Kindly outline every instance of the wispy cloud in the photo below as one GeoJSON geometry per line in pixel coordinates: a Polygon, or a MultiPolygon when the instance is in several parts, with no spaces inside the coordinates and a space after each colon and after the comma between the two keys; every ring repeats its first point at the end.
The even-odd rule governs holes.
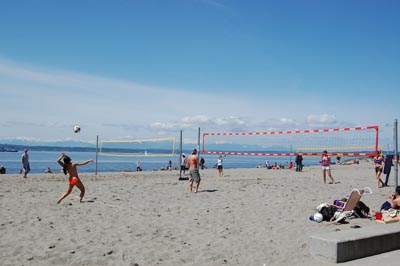
{"type": "Polygon", "coordinates": [[[56,69],[39,67],[18,63],[0,58],[0,96],[3,100],[0,110],[5,116],[1,125],[0,138],[21,137],[35,137],[41,139],[79,138],[92,140],[96,134],[103,138],[141,138],[171,135],[177,135],[181,129],[188,134],[196,135],[199,126],[203,131],[214,132],[267,131],[273,131],[335,126],[339,123],[334,114],[308,115],[303,112],[298,112],[296,106],[287,99],[283,103],[276,98],[265,99],[252,96],[238,95],[234,93],[204,92],[197,90],[150,86],[129,81],[78,73],[56,69]],[[82,128],[81,134],[73,134],[71,128],[78,123],[82,128]],[[288,113],[294,117],[283,115],[288,113]]]}
{"type": "Polygon", "coordinates": [[[221,9],[227,9],[228,7],[228,5],[223,2],[225,1],[209,0],[197,0],[197,1],[205,4],[211,6],[221,9]]]}
{"type": "Polygon", "coordinates": [[[79,137],[83,137],[83,133],[123,136],[140,134],[149,135],[144,130],[159,129],[153,134],[158,134],[162,131],[166,132],[179,129],[194,130],[199,126],[231,126],[244,124],[243,119],[228,114],[235,111],[235,107],[241,102],[233,96],[213,94],[184,89],[164,88],[139,84],[132,82],[88,75],[55,69],[48,69],[21,64],[0,59],[0,97],[7,100],[5,105],[0,106],[1,112],[7,114],[7,123],[3,122],[2,137],[18,134],[40,134],[47,136],[56,134],[68,136],[70,132],[57,129],[76,124],[85,125],[79,137]],[[200,109],[194,108],[197,99],[201,99],[202,104],[210,108],[201,108],[202,115],[198,115],[200,109]],[[222,114],[217,118],[210,118],[213,113],[222,114]],[[25,130],[34,126],[35,130],[25,130]],[[219,99],[223,99],[223,105],[219,99]]]}
{"type": "Polygon", "coordinates": [[[307,117],[307,121],[310,126],[320,127],[323,126],[333,126],[337,124],[337,120],[335,116],[333,115],[326,114],[316,115],[312,114],[307,117]]]}

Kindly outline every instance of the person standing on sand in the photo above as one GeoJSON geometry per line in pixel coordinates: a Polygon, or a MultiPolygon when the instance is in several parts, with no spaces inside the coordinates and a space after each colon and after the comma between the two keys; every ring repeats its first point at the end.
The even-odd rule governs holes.
{"type": "Polygon", "coordinates": [[[202,156],[200,160],[201,167],[202,171],[204,168],[208,168],[205,166],[205,160],[202,156]]]}
{"type": "Polygon", "coordinates": [[[27,175],[30,171],[29,159],[28,150],[26,149],[24,149],[24,153],[22,154],[21,159],[22,167],[24,175],[22,176],[25,178],[27,178],[27,175]]]}
{"type": "Polygon", "coordinates": [[[195,188],[195,193],[197,193],[199,189],[199,185],[201,180],[200,175],[198,168],[199,165],[202,165],[199,162],[197,154],[197,149],[193,149],[192,153],[187,160],[187,163],[189,167],[189,176],[190,174],[189,181],[189,189],[191,193],[192,191],[193,183],[196,183],[195,188]]]}
{"type": "Polygon", "coordinates": [[[301,172],[302,170],[302,163],[303,159],[302,155],[298,154],[297,153],[295,161],[296,165],[296,172],[301,172]]]}
{"type": "Polygon", "coordinates": [[[137,172],[142,171],[141,164],[140,160],[139,162],[138,160],[136,164],[137,164],[136,170],[137,172]]]}
{"type": "Polygon", "coordinates": [[[377,184],[377,188],[379,188],[379,184],[381,183],[383,188],[385,185],[385,184],[380,177],[382,173],[384,164],[384,159],[381,152],[378,152],[374,158],[373,162],[375,171],[376,178],[377,184]]]}
{"type": "Polygon", "coordinates": [[[331,174],[331,168],[330,170],[331,160],[326,150],[324,150],[322,154],[320,162],[322,167],[323,181],[325,185],[326,183],[326,173],[328,173],[329,178],[330,176],[331,182],[328,183],[330,184],[334,184],[334,180],[331,174]]]}
{"type": "Polygon", "coordinates": [[[57,202],[58,205],[65,197],[66,197],[70,194],[74,186],[77,186],[80,191],[81,191],[80,196],[80,201],[81,203],[85,193],[85,188],[78,176],[77,168],[75,167],[85,165],[91,162],[93,162],[93,160],[88,160],[84,162],[71,162],[71,158],[62,153],[60,157],[57,159],[57,163],[63,168],[63,171],[66,176],[67,172],[69,175],[69,184],[67,192],[64,193],[57,202]]]}
{"type": "Polygon", "coordinates": [[[221,155],[220,155],[217,161],[217,167],[219,174],[219,176],[223,176],[223,164],[222,166],[223,159],[221,155]]]}
{"type": "Polygon", "coordinates": [[[186,167],[187,160],[184,153],[182,153],[180,163],[180,176],[183,171],[183,175],[185,175],[186,167]]]}

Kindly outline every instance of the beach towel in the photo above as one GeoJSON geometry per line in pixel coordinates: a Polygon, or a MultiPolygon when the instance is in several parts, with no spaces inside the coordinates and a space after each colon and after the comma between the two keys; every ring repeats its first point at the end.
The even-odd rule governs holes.
{"type": "Polygon", "coordinates": [[[376,216],[376,222],[388,224],[386,223],[392,223],[399,222],[400,220],[400,210],[390,209],[388,210],[384,210],[380,213],[377,213],[376,216]]]}

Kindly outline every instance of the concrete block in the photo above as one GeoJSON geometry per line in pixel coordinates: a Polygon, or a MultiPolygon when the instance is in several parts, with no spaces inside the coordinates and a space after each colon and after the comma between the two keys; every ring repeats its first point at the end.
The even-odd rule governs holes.
{"type": "Polygon", "coordinates": [[[309,247],[311,255],[324,258],[331,262],[339,263],[361,258],[399,249],[400,249],[400,223],[395,223],[393,224],[375,224],[368,227],[325,233],[310,236],[309,243],[309,247]]]}

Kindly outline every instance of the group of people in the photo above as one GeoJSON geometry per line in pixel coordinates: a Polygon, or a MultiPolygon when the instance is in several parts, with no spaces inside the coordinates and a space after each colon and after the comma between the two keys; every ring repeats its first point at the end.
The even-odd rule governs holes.
{"type": "MultiPolygon", "coordinates": [[[[272,166],[269,161],[270,160],[266,160],[265,163],[265,168],[274,170],[283,169],[293,169],[294,167],[294,166],[293,162],[286,162],[286,165],[280,164],[279,166],[277,162],[275,162],[272,166]]],[[[256,167],[258,168],[262,168],[262,166],[261,164],[256,167]]]]}
{"type": "MultiPolygon", "coordinates": [[[[384,158],[382,151],[378,151],[373,159],[373,165],[375,173],[376,182],[377,188],[388,186],[389,177],[390,175],[391,169],[393,165],[393,155],[387,155],[384,158]],[[386,174],[385,183],[381,178],[382,173],[386,174]]],[[[330,179],[330,184],[334,184],[334,180],[331,173],[331,169],[330,165],[332,164],[330,157],[325,149],[321,157],[320,162],[322,167],[323,181],[326,184],[326,175],[328,175],[330,179]]],[[[360,163],[356,159],[353,163],[360,163]]]]}
{"type": "Polygon", "coordinates": [[[400,209],[400,186],[397,186],[393,194],[389,194],[386,199],[378,210],[374,211],[363,202],[359,200],[355,205],[354,209],[346,211],[343,210],[346,203],[351,198],[344,198],[340,200],[336,200],[331,204],[327,203],[323,203],[317,206],[317,213],[310,216],[310,220],[318,222],[326,221],[339,223],[344,221],[346,217],[353,216],[360,218],[367,218],[373,215],[374,217],[377,213],[381,214],[386,211],[392,210],[396,210],[396,214],[400,209]]]}
{"type": "MultiPolygon", "coordinates": [[[[67,190],[59,199],[56,203],[59,203],[70,194],[74,186],[76,186],[81,190],[80,201],[82,201],[85,191],[84,186],[78,176],[77,167],[93,162],[93,160],[89,160],[82,162],[73,163],[69,157],[62,153],[57,162],[62,168],[65,175],[69,174],[69,185],[67,190]]],[[[181,172],[185,173],[186,167],[188,167],[189,173],[189,190],[192,192],[194,184],[195,192],[198,192],[201,179],[198,167],[205,168],[205,162],[204,158],[199,159],[197,155],[197,149],[193,149],[191,154],[187,160],[185,154],[182,154],[181,159],[181,172]]],[[[388,185],[388,180],[392,163],[393,156],[387,156],[386,161],[381,151],[375,156],[373,162],[376,175],[377,187],[382,183],[382,187],[388,185]],[[387,175],[385,183],[380,177],[383,171],[387,175]]],[[[326,149],[321,154],[320,162],[322,169],[322,175],[324,184],[326,184],[326,177],[328,176],[330,180],[329,184],[334,184],[334,179],[331,173],[331,159],[326,149]]],[[[28,150],[26,148],[21,157],[23,176],[25,179],[30,171],[28,150]]],[[[398,187],[398,191],[391,198],[392,202],[390,204],[400,208],[400,187],[398,187]]],[[[219,176],[223,176],[223,159],[220,155],[215,166],[218,170],[219,176]]],[[[296,171],[302,171],[302,156],[297,154],[296,161],[296,171]]],[[[141,164],[138,160],[137,165],[137,171],[141,171],[141,164]]],[[[172,169],[172,162],[169,160],[168,168],[172,169]]],[[[45,171],[49,173],[51,172],[50,168],[45,171]]],[[[266,166],[270,163],[266,160],[266,166]]]]}

